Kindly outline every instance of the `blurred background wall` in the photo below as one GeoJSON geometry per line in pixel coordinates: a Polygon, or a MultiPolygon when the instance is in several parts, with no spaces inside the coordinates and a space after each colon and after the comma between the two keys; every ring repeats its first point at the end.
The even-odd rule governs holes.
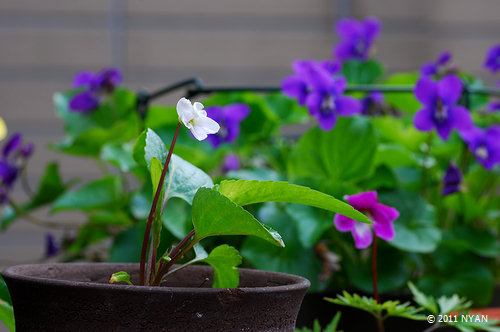
{"type": "MultiPolygon", "coordinates": [[[[47,161],[59,159],[65,179],[76,177],[89,178],[98,171],[94,165],[77,158],[63,158],[46,148],[47,144],[58,140],[63,135],[62,124],[56,117],[52,104],[52,93],[68,88],[75,73],[85,69],[96,71],[107,66],[115,66],[123,70],[126,85],[134,89],[156,89],[187,77],[200,76],[207,85],[279,85],[281,80],[291,72],[290,63],[297,58],[329,58],[336,38],[334,26],[337,19],[350,16],[361,18],[376,16],[383,22],[382,34],[376,43],[377,57],[386,65],[389,73],[401,70],[417,70],[423,62],[434,60],[441,51],[449,50],[460,67],[481,77],[491,85],[495,79],[481,68],[485,53],[489,46],[500,41],[499,0],[274,0],[90,0],[80,1],[48,0],[0,0],[0,115],[6,122],[10,133],[22,132],[27,140],[36,142],[36,150],[29,167],[30,181],[35,186],[47,161]]],[[[43,255],[45,231],[22,221],[17,223],[6,233],[0,233],[0,268],[13,263],[35,261],[43,255]]]]}

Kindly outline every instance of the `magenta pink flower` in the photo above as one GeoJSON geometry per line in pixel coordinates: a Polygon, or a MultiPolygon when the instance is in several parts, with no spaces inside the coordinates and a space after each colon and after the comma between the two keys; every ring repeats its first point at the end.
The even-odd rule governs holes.
{"type": "Polygon", "coordinates": [[[359,222],[340,214],[336,214],[334,218],[335,227],[342,232],[351,232],[354,239],[356,248],[361,249],[365,248],[371,245],[373,239],[372,234],[372,228],[374,229],[375,235],[387,241],[391,241],[395,235],[394,227],[392,222],[398,218],[399,214],[398,210],[392,207],[379,203],[377,199],[377,191],[370,191],[344,197],[352,207],[368,216],[373,221],[373,225],[359,222]]]}

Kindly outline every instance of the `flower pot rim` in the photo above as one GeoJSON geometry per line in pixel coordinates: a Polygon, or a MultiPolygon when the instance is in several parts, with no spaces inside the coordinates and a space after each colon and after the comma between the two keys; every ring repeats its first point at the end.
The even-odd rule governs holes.
{"type": "MultiPolygon", "coordinates": [[[[97,267],[104,268],[116,266],[117,268],[116,272],[126,269],[130,270],[140,265],[137,263],[120,263],[98,262],[73,262],[69,263],[53,263],[25,264],[12,266],[5,269],[1,272],[4,277],[11,278],[32,283],[37,283],[62,287],[91,287],[97,289],[116,289],[116,291],[135,292],[155,292],[176,293],[191,292],[195,289],[197,293],[217,293],[223,290],[238,290],[246,293],[273,292],[280,292],[307,288],[311,285],[309,280],[300,276],[286,273],[253,269],[245,268],[238,268],[240,273],[252,274],[256,275],[265,274],[277,280],[285,279],[290,282],[273,285],[269,285],[245,287],[229,288],[195,287],[171,286],[147,286],[103,283],[98,281],[79,281],[59,279],[51,277],[33,276],[25,272],[30,271],[43,272],[50,268],[68,268],[72,267],[81,268],[91,271],[97,267]]],[[[185,268],[186,272],[190,269],[197,270],[210,270],[212,266],[204,265],[192,265],[185,268]]]]}

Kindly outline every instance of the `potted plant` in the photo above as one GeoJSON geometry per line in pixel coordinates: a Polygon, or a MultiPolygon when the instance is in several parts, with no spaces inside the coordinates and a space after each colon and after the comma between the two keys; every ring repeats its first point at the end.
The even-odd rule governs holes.
{"type": "MultiPolygon", "coordinates": [[[[499,144],[498,89],[487,87],[477,78],[461,69],[450,52],[444,52],[434,61],[424,64],[420,70],[385,75],[383,66],[373,55],[373,45],[381,29],[380,21],[371,18],[361,21],[346,18],[337,24],[339,39],[331,58],[323,61],[298,60],[293,63],[294,74],[284,79],[281,87],[206,87],[198,79],[189,79],[151,93],[134,93],[118,85],[121,79],[118,72],[106,70],[96,75],[84,71],[74,79],[74,90],[54,95],[57,112],[64,121],[66,138],[50,147],[60,152],[96,161],[103,173],[102,177],[84,184],[63,180],[56,164],[49,164],[38,187],[25,204],[19,204],[7,193],[1,228],[6,229],[20,217],[44,227],[65,229],[62,240],[56,241],[48,234],[47,255],[57,252],[56,259],[124,262],[141,260],[140,248],[153,195],[150,170],[139,145],[130,142],[146,128],[152,129],[165,141],[173,137],[179,122],[175,107],[149,104],[160,95],[185,86],[189,98],[205,95],[206,113],[220,124],[221,130],[199,144],[185,131],[179,131],[173,165],[181,159],[214,176],[216,183],[226,180],[274,180],[303,185],[335,197],[350,197],[365,192],[377,192],[377,202],[397,209],[399,216],[377,245],[378,255],[372,255],[367,239],[355,240],[362,233],[337,221],[333,212],[291,203],[271,202],[247,206],[247,211],[282,234],[287,246],[280,248],[254,237],[233,237],[225,239],[242,254],[244,266],[296,274],[311,280],[310,297],[320,299],[319,304],[305,300],[312,307],[326,308],[323,297],[335,298],[345,291],[367,295],[374,293],[372,272],[375,264],[380,300],[372,310],[389,298],[403,302],[413,297],[407,285],[410,280],[424,294],[435,299],[468,298],[479,308],[489,305],[499,280],[498,259],[500,251],[498,207],[499,165],[499,144]],[[51,212],[78,211],[85,220],[69,223],[42,219],[36,216],[37,209],[48,205],[51,212]],[[304,131],[290,133],[288,125],[305,125],[304,131]],[[98,84],[88,81],[92,76],[98,84]]],[[[189,200],[184,197],[174,197],[168,200],[162,222],[160,253],[181,241],[191,229],[192,212],[189,200]]],[[[499,45],[494,45],[487,54],[483,67],[494,74],[498,72],[499,45]]],[[[209,251],[222,244],[215,238],[207,238],[203,243],[209,251]]],[[[16,174],[22,177],[28,157],[18,159],[16,174]]],[[[299,325],[311,325],[315,316],[305,318],[305,307],[298,320],[299,325]]],[[[339,328],[350,319],[344,310],[339,328]]],[[[417,303],[427,314],[439,312],[417,303]]],[[[320,322],[327,323],[335,312],[326,309],[328,316],[320,322]]]]}
{"type": "MultiPolygon", "coordinates": [[[[284,182],[262,181],[223,181],[214,187],[209,175],[172,153],[182,125],[188,127],[195,138],[200,141],[219,131],[219,124],[209,117],[200,102],[193,103],[182,97],[176,106],[179,122],[168,150],[159,136],[151,129],[145,129],[135,142],[134,154],[138,162],[147,166],[154,193],[150,211],[145,227],[140,264],[65,263],[13,266],[1,272],[9,289],[18,330],[50,329],[59,330],[162,330],[166,331],[199,330],[233,331],[237,329],[293,331],[300,303],[310,283],[305,278],[277,273],[241,269],[241,284],[237,267],[242,260],[235,248],[225,244],[215,247],[208,255],[199,243],[206,238],[223,235],[251,235],[278,246],[285,246],[280,235],[255,219],[243,206],[269,201],[301,203],[345,214],[363,222],[370,222],[366,217],[348,205],[328,195],[305,187],[284,182]],[[162,253],[160,246],[163,211],[172,197],[181,197],[192,205],[192,230],[176,245],[162,253]],[[180,265],[174,265],[187,255],[194,248],[194,257],[180,265]],[[186,267],[196,262],[204,262],[212,267],[186,267]],[[129,285],[115,285],[122,281],[129,285]]],[[[85,91],[72,100],[79,101],[85,91]]],[[[100,195],[99,191],[89,191],[89,194],[100,195]]]]}

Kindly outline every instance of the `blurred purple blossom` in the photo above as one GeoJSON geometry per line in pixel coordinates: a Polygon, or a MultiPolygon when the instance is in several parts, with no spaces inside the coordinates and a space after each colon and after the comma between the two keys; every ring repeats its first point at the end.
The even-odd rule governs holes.
{"type": "Polygon", "coordinates": [[[485,69],[489,70],[490,72],[495,73],[499,70],[500,70],[500,44],[495,44],[497,45],[492,46],[488,51],[483,65],[485,69]]]}
{"type": "Polygon", "coordinates": [[[385,99],[383,93],[376,91],[370,93],[361,100],[361,114],[365,115],[369,115],[374,113],[373,110],[384,103],[385,99]]]}
{"type": "Polygon", "coordinates": [[[482,164],[486,169],[490,170],[495,164],[500,163],[500,125],[494,125],[487,129],[483,129],[475,127],[468,131],[461,133],[462,138],[467,142],[469,149],[473,154],[478,162],[482,164]]]}
{"type": "Polygon", "coordinates": [[[424,64],[421,68],[421,73],[423,76],[427,76],[434,75],[439,73],[439,69],[444,66],[451,60],[452,56],[450,52],[448,51],[443,51],[438,57],[435,62],[429,62],[424,64]]]}
{"type": "Polygon", "coordinates": [[[341,61],[354,60],[364,61],[368,59],[370,54],[370,50],[381,29],[381,22],[375,18],[371,17],[366,19],[363,21],[357,21],[356,19],[350,18],[339,20],[336,26],[336,30],[340,38],[340,40],[334,48],[334,57],[341,61]]]}
{"type": "Polygon", "coordinates": [[[250,113],[250,108],[244,104],[231,104],[223,107],[219,106],[214,106],[206,107],[205,109],[209,118],[210,118],[217,122],[220,126],[219,131],[215,134],[208,136],[208,140],[215,149],[222,143],[233,143],[239,135],[240,129],[240,122],[244,120],[250,113]]]}
{"type": "Polygon", "coordinates": [[[77,74],[73,80],[73,88],[83,88],[85,89],[72,97],[69,103],[70,110],[75,112],[88,113],[96,109],[99,105],[101,95],[112,93],[116,85],[120,84],[122,79],[121,74],[118,69],[110,68],[106,68],[95,74],[89,71],[83,71],[77,74]]]}
{"type": "Polygon", "coordinates": [[[352,207],[368,216],[374,222],[372,225],[359,222],[340,214],[336,214],[334,218],[335,227],[342,232],[351,232],[354,239],[356,248],[361,249],[365,248],[371,245],[373,239],[372,228],[374,229],[375,235],[387,241],[391,241],[395,235],[393,223],[399,216],[398,210],[392,207],[379,203],[377,199],[377,191],[368,191],[353,195],[344,197],[352,207]]]}
{"type": "Polygon", "coordinates": [[[462,175],[460,170],[455,163],[451,162],[448,167],[446,171],[443,179],[443,183],[442,196],[444,196],[460,191],[460,188],[462,180],[462,175]]]}
{"type": "Polygon", "coordinates": [[[31,155],[34,148],[33,143],[22,144],[22,135],[19,133],[15,133],[7,140],[2,150],[2,155],[0,159],[0,204],[5,202],[7,198],[6,195],[8,191],[12,188],[21,170],[24,166],[27,158],[31,155]]]}
{"type": "Polygon", "coordinates": [[[420,78],[416,85],[414,92],[417,99],[423,104],[423,108],[417,112],[414,118],[414,124],[416,128],[422,131],[429,131],[435,128],[442,139],[446,141],[453,128],[462,131],[469,130],[473,125],[472,119],[467,109],[462,106],[456,105],[461,95],[462,87],[462,83],[459,77],[455,75],[449,75],[436,82],[432,78],[425,76],[420,78]]]}
{"type": "Polygon", "coordinates": [[[58,254],[59,248],[54,237],[51,233],[47,233],[45,236],[45,257],[48,258],[52,257],[58,254]]]}
{"type": "Polygon", "coordinates": [[[489,111],[494,112],[500,111],[500,100],[495,100],[491,102],[490,102],[487,107],[489,111]]]}
{"type": "Polygon", "coordinates": [[[229,154],[225,156],[223,164],[223,172],[226,173],[232,170],[236,170],[240,168],[240,162],[239,157],[235,154],[229,154]]]}

